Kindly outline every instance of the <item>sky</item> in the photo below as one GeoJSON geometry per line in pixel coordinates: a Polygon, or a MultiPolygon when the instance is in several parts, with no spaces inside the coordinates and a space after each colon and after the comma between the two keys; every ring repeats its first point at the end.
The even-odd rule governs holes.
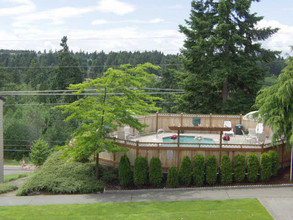
{"type": "MultiPolygon", "coordinates": [[[[174,54],[179,53],[183,45],[184,35],[179,32],[178,24],[185,25],[185,19],[189,18],[191,6],[191,0],[82,0],[0,0],[0,49],[20,49],[41,51],[48,50],[60,50],[60,41],[63,36],[67,36],[69,48],[74,51],[85,51],[90,52],[102,50],[106,52],[113,51],[144,51],[156,50],[164,52],[166,54],[174,54]]],[[[264,48],[281,51],[283,56],[291,52],[290,45],[293,45],[293,0],[263,0],[258,3],[252,3],[251,12],[255,12],[265,18],[258,24],[259,28],[268,26],[280,28],[279,32],[263,43],[264,48]]]]}

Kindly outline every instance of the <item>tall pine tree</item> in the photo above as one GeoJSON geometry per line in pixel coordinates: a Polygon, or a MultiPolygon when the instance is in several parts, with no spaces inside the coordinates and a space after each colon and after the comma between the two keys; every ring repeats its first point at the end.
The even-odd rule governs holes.
{"type": "Polygon", "coordinates": [[[183,85],[185,92],[180,101],[180,108],[185,111],[189,112],[206,113],[244,113],[249,111],[254,102],[257,92],[260,88],[261,82],[264,76],[265,69],[257,65],[257,61],[269,61],[274,59],[278,52],[264,49],[258,41],[267,39],[279,29],[257,28],[255,24],[264,18],[256,15],[256,13],[250,13],[251,3],[259,0],[198,0],[192,2],[192,7],[190,20],[186,20],[187,26],[179,25],[180,32],[184,33],[186,37],[182,51],[184,67],[189,72],[182,75],[184,81],[183,85]]]}

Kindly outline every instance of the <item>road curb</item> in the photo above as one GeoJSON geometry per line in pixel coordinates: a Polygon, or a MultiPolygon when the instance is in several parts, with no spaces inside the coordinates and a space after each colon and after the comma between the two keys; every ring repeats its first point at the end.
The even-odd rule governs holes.
{"type": "Polygon", "coordinates": [[[119,193],[139,193],[158,192],[163,192],[186,191],[192,191],[211,190],[220,190],[239,189],[250,189],[269,188],[276,188],[293,187],[293,184],[277,184],[275,185],[250,185],[234,186],[230,186],[210,187],[206,187],[186,188],[178,188],[172,189],[174,188],[162,189],[147,189],[127,190],[104,190],[104,193],[110,193],[108,194],[119,193]]]}

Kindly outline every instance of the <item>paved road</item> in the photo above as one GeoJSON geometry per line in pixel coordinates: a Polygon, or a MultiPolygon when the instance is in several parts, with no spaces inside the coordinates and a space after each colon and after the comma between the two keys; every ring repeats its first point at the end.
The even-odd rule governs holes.
{"type": "Polygon", "coordinates": [[[35,170],[31,169],[29,170],[26,168],[22,168],[19,166],[4,166],[4,175],[15,174],[19,174],[32,172],[35,170]]]}
{"type": "Polygon", "coordinates": [[[266,188],[244,189],[197,190],[193,190],[185,191],[181,190],[159,191],[132,191],[114,192],[108,191],[102,194],[65,195],[43,195],[20,197],[0,195],[0,206],[25,205],[36,205],[59,204],[72,204],[95,203],[129,202],[158,201],[173,201],[196,200],[213,200],[232,199],[253,198],[257,198],[267,209],[274,218],[285,220],[293,219],[293,187],[281,187],[277,188],[266,188]]]}

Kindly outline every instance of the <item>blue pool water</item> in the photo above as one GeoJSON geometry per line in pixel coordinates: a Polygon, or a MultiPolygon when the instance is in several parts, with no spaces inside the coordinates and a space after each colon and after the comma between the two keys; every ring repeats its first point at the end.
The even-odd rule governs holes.
{"type": "MultiPolygon", "coordinates": [[[[195,136],[180,136],[180,143],[207,143],[207,144],[211,143],[211,144],[216,142],[213,139],[205,138],[200,139],[202,140],[195,139],[195,136]]],[[[163,142],[166,143],[175,143],[173,142],[177,143],[178,140],[176,139],[175,141],[173,140],[169,137],[165,137],[164,139],[163,137],[163,142]]]]}

